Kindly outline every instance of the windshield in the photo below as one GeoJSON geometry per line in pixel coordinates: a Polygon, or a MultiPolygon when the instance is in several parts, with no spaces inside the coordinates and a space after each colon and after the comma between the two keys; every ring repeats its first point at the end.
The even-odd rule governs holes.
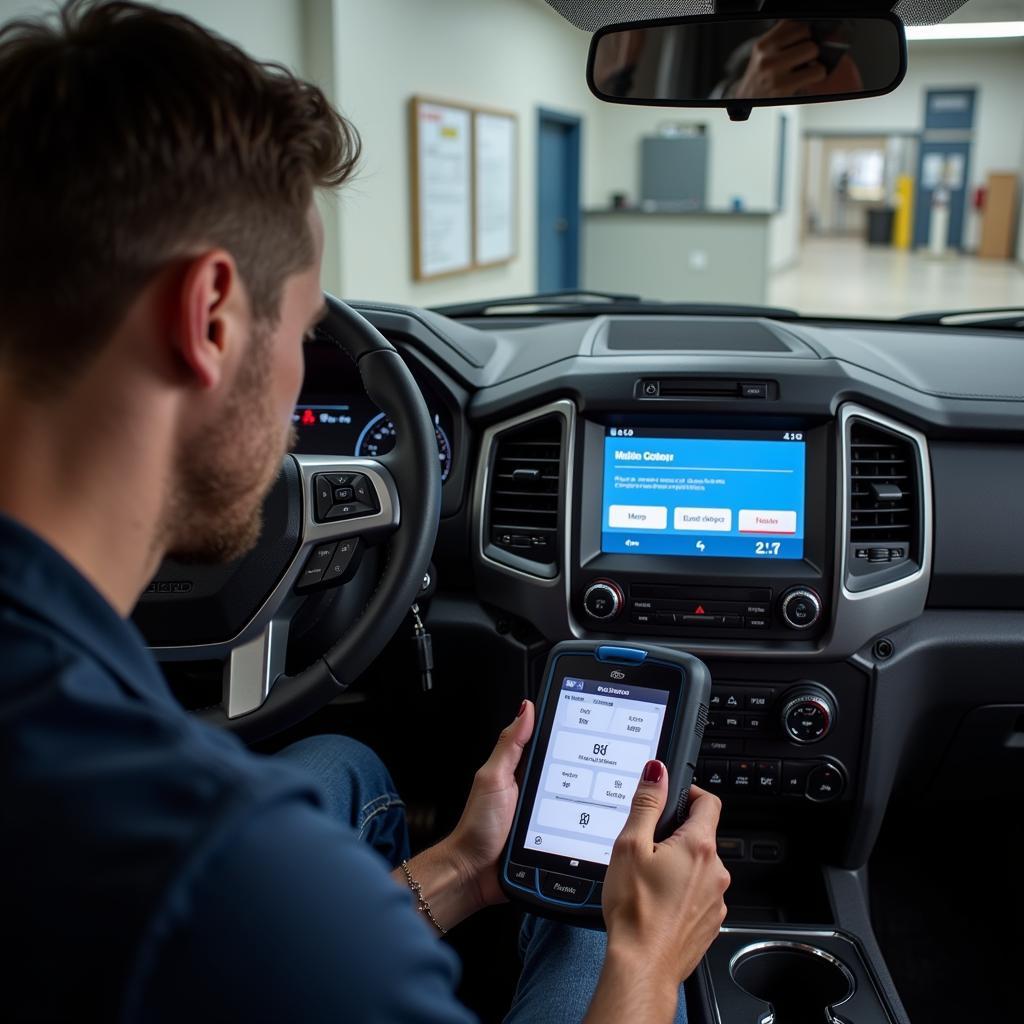
{"type": "MultiPolygon", "coordinates": [[[[483,298],[582,289],[674,302],[767,305],[832,316],[893,318],[926,311],[1024,307],[1024,231],[1020,230],[1020,183],[1024,158],[1024,38],[910,40],[908,77],[890,96],[755,110],[747,123],[731,123],[724,111],[616,105],[600,102],[588,93],[583,76],[590,39],[542,2],[428,4],[435,14],[398,21],[364,12],[354,34],[384,23],[409,61],[378,63],[372,47],[361,48],[352,77],[361,87],[340,97],[367,142],[366,172],[342,210],[346,247],[360,250],[352,294],[435,306],[483,298]],[[414,96],[440,101],[414,105],[410,130],[395,123],[398,110],[414,96]],[[413,148],[409,162],[390,160],[401,140],[413,148]],[[477,195],[467,211],[459,182],[477,195]],[[460,133],[471,129],[476,138],[463,149],[460,133]]],[[[988,7],[972,0],[955,17],[963,24],[988,15],[988,7]]]]}
{"type": "MultiPolygon", "coordinates": [[[[950,39],[916,38],[935,32],[911,30],[908,75],[892,94],[877,98],[755,109],[746,123],[732,123],[721,109],[677,109],[607,104],[591,95],[585,78],[591,35],[571,24],[543,0],[342,0],[319,4],[180,0],[164,4],[195,17],[262,58],[277,61],[319,84],[363,135],[361,173],[339,196],[325,199],[324,288],[354,300],[377,300],[432,308],[487,299],[586,289],[667,302],[779,307],[813,315],[890,318],[930,311],[1024,308],[1024,233],[1020,199],[1024,157],[1024,1],[971,0],[941,27],[950,39]],[[996,17],[1001,38],[955,38],[976,34],[996,17]]],[[[47,0],[2,0],[0,20],[52,10],[47,0]]]]}

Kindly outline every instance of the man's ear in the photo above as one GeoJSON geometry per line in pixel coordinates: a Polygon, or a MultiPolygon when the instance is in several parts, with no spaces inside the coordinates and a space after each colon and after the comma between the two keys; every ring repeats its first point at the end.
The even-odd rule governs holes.
{"type": "Polygon", "coordinates": [[[229,350],[231,340],[237,336],[241,281],[233,258],[225,249],[209,250],[194,258],[186,265],[178,287],[176,343],[177,354],[196,384],[203,390],[215,388],[223,377],[225,365],[232,355],[229,350]]]}

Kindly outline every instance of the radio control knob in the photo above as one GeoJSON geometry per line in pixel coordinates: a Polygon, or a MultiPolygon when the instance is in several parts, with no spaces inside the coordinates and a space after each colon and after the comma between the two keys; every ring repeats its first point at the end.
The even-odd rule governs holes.
{"type": "Polygon", "coordinates": [[[831,699],[820,691],[799,691],[786,701],[782,713],[782,726],[787,736],[794,742],[802,744],[815,743],[827,736],[835,720],[835,708],[831,699]]]}
{"type": "Polygon", "coordinates": [[[783,596],[780,609],[783,620],[791,628],[799,630],[806,630],[817,624],[820,620],[822,612],[821,600],[815,592],[807,588],[797,587],[789,590],[783,596]]]}
{"type": "Polygon", "coordinates": [[[623,593],[617,585],[609,581],[596,581],[589,586],[583,595],[583,607],[591,618],[601,620],[608,620],[617,616],[623,605],[623,593]]]}

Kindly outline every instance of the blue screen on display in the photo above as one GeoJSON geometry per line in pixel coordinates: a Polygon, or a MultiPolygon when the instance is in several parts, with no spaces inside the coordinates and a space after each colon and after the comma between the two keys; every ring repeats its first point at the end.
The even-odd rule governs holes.
{"type": "Polygon", "coordinates": [[[682,431],[608,428],[605,438],[602,516],[602,551],[608,553],[773,559],[802,559],[804,545],[805,445],[802,432],[773,432],[769,437],[684,436],[682,431]]]}

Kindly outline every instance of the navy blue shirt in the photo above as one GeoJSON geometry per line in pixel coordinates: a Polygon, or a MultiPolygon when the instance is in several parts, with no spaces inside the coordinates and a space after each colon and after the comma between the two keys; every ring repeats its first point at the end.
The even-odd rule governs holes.
{"type": "Polygon", "coordinates": [[[175,701],[140,636],[69,563],[35,534],[0,515],[0,923],[4,936],[4,1019],[24,1020],[185,1021],[189,1020],[466,1022],[472,1018],[454,999],[457,959],[434,935],[378,855],[322,810],[318,784],[294,765],[250,753],[236,737],[192,719],[175,701]]]}

